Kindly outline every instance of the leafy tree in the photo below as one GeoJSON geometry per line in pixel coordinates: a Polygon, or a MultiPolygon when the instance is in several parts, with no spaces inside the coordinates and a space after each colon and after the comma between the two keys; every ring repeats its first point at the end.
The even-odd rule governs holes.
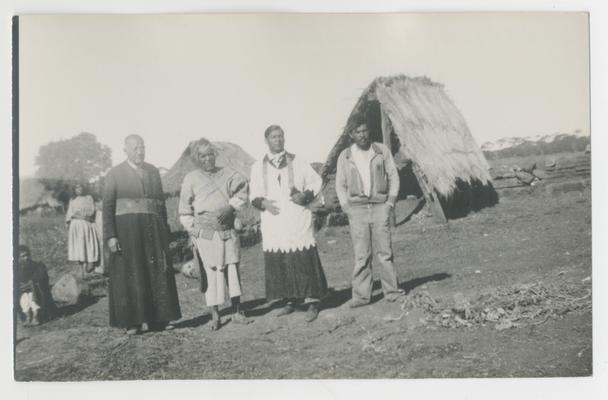
{"type": "Polygon", "coordinates": [[[51,180],[74,181],[86,182],[93,178],[98,176],[104,171],[111,167],[111,149],[106,145],[99,143],[94,134],[84,132],[69,139],[61,140],[49,143],[40,147],[35,163],[38,167],[36,172],[36,176],[41,179],[51,180]]]}

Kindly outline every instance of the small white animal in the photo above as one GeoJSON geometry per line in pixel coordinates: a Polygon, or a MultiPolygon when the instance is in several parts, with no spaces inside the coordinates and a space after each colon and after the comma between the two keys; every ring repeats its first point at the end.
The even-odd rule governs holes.
{"type": "Polygon", "coordinates": [[[194,262],[194,260],[190,260],[182,265],[180,269],[181,274],[189,278],[198,279],[200,276],[200,272],[198,267],[194,262]]]}

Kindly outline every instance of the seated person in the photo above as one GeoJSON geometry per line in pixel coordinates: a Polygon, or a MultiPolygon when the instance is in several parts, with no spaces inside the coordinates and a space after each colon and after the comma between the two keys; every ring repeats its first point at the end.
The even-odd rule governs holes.
{"type": "Polygon", "coordinates": [[[19,245],[19,265],[16,273],[16,277],[19,287],[17,292],[19,296],[20,316],[26,325],[37,325],[50,319],[56,314],[56,306],[52,297],[49,285],[49,279],[46,268],[42,263],[36,262],[31,259],[30,251],[27,246],[19,245]]]}

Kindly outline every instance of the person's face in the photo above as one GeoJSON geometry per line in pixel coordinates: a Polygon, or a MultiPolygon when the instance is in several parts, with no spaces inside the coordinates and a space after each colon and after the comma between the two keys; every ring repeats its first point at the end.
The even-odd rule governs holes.
{"type": "Polygon", "coordinates": [[[75,188],[75,192],[76,196],[81,196],[83,193],[83,188],[80,186],[76,186],[75,188]]]}
{"type": "Polygon", "coordinates": [[[265,140],[271,153],[281,153],[284,149],[284,134],[282,130],[278,129],[271,131],[265,140]]]}
{"type": "Polygon", "coordinates": [[[197,156],[199,163],[204,171],[211,172],[215,170],[216,164],[216,156],[215,152],[213,148],[209,146],[200,146],[197,150],[197,156]]]}
{"type": "Polygon", "coordinates": [[[26,265],[29,260],[29,253],[26,251],[21,251],[19,255],[19,264],[23,266],[26,265]]]}
{"type": "Polygon", "coordinates": [[[351,132],[350,136],[357,146],[362,149],[368,149],[371,143],[370,141],[368,128],[366,124],[361,124],[363,125],[358,126],[355,130],[351,132]]]}
{"type": "Polygon", "coordinates": [[[130,162],[138,166],[144,163],[145,156],[145,146],[143,140],[140,138],[134,137],[130,137],[125,144],[125,152],[130,162]]]}

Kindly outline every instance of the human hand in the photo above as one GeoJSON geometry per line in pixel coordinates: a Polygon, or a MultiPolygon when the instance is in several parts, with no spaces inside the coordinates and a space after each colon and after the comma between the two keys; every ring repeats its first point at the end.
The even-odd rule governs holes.
{"type": "Polygon", "coordinates": [[[280,207],[276,206],[276,202],[272,200],[264,199],[262,202],[263,209],[268,211],[273,215],[278,215],[280,211],[280,207]]]}
{"type": "Polygon", "coordinates": [[[121,251],[121,247],[117,238],[115,237],[108,239],[108,246],[111,252],[113,253],[117,253],[121,251]]]}
{"type": "Polygon", "coordinates": [[[228,222],[233,215],[235,210],[234,209],[231,205],[228,205],[220,210],[219,213],[220,213],[218,217],[217,218],[218,223],[223,225],[224,224],[228,222]]]}

